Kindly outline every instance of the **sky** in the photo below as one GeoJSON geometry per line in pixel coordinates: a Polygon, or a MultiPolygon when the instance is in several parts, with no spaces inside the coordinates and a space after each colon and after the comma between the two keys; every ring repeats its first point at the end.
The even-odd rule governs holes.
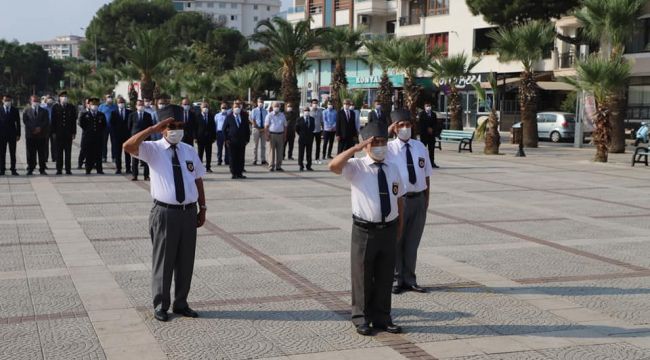
{"type": "MultiPolygon", "coordinates": [[[[79,28],[87,26],[98,9],[105,4],[110,3],[110,0],[0,0],[3,7],[0,24],[0,38],[10,41],[17,40],[21,43],[49,40],[61,35],[84,35],[85,31],[79,28]]],[[[286,9],[292,0],[282,0],[282,8],[286,9]]]]}

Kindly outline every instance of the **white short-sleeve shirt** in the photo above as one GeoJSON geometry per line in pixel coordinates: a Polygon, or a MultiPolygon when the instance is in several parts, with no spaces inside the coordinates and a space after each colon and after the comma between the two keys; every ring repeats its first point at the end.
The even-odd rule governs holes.
{"type": "Polygon", "coordinates": [[[431,176],[433,172],[427,149],[421,141],[412,139],[407,142],[409,144],[416,176],[416,184],[411,184],[409,180],[406,152],[406,142],[396,139],[389,142],[387,146],[388,150],[387,152],[386,161],[393,163],[398,167],[403,180],[405,189],[407,193],[414,192],[420,192],[427,189],[426,178],[431,176]]]}
{"type": "MultiPolygon", "coordinates": [[[[156,141],[146,141],[141,143],[138,152],[138,158],[146,162],[149,166],[151,174],[151,195],[153,199],[169,204],[177,204],[172,164],[172,154],[173,150],[168,142],[164,138],[156,141]]],[[[189,204],[197,202],[198,198],[198,191],[195,180],[202,178],[205,174],[205,168],[201,162],[195,149],[191,146],[182,142],[177,145],[177,153],[183,177],[183,183],[185,191],[185,201],[181,204],[189,204]]]]}
{"type": "MultiPolygon", "coordinates": [[[[351,184],[351,191],[352,211],[353,215],[369,222],[382,222],[381,206],[379,193],[378,176],[379,167],[371,157],[367,156],[363,158],[355,158],[349,159],[343,170],[342,174],[351,184]]],[[[391,211],[386,219],[386,223],[396,219],[399,215],[398,206],[398,199],[406,194],[399,171],[396,165],[385,161],[383,168],[385,173],[388,186],[391,207],[391,211]]]]}
{"type": "Polygon", "coordinates": [[[285,131],[286,123],[286,116],[282,113],[275,114],[274,112],[269,112],[266,117],[265,122],[265,126],[269,126],[269,132],[278,133],[285,131]]]}

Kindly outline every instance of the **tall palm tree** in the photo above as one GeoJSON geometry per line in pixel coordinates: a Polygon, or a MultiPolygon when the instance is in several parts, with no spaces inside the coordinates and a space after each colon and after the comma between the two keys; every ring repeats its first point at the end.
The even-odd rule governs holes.
{"type": "Polygon", "coordinates": [[[255,64],[241,67],[237,67],[227,72],[221,77],[220,82],[222,89],[226,94],[227,96],[241,99],[246,98],[249,88],[251,91],[252,97],[254,97],[259,88],[262,76],[262,73],[260,64],[255,64]]]}
{"type": "Polygon", "coordinates": [[[170,37],[161,31],[157,30],[148,30],[144,31],[140,31],[134,34],[134,44],[132,48],[127,48],[123,49],[122,54],[128,63],[132,64],[140,73],[141,89],[143,97],[153,98],[155,85],[154,77],[159,74],[158,70],[165,61],[175,56],[177,52],[170,37]]]}
{"type": "Polygon", "coordinates": [[[327,41],[322,42],[321,47],[332,59],[335,63],[335,68],[332,77],[330,88],[330,99],[335,109],[340,108],[341,104],[340,90],[347,89],[347,83],[345,65],[345,60],[353,58],[359,58],[357,55],[358,50],[362,47],[363,43],[362,39],[363,31],[358,29],[353,29],[347,27],[339,27],[327,28],[324,32],[323,37],[327,37],[327,41]]]}
{"type": "Polygon", "coordinates": [[[432,52],[428,52],[426,41],[419,39],[392,39],[387,44],[387,49],[389,57],[389,65],[396,70],[404,73],[405,78],[404,89],[405,104],[411,115],[412,119],[415,119],[417,115],[417,104],[421,91],[421,87],[415,82],[418,71],[429,67],[432,57],[437,57],[442,52],[438,47],[432,52]]]}
{"type": "Polygon", "coordinates": [[[462,107],[460,101],[460,94],[455,84],[455,80],[466,76],[470,74],[474,67],[476,67],[481,59],[471,59],[463,52],[452,56],[439,58],[430,64],[429,70],[433,73],[434,80],[439,83],[444,79],[450,88],[448,107],[450,118],[450,128],[454,130],[463,130],[461,118],[462,114],[462,107]]]}
{"type": "Polygon", "coordinates": [[[392,39],[373,39],[365,42],[365,46],[368,52],[368,62],[372,65],[380,67],[382,72],[376,98],[381,104],[383,109],[391,109],[392,107],[393,86],[388,75],[388,69],[390,68],[391,64],[397,62],[399,58],[398,46],[391,44],[392,39]]]}
{"type": "Polygon", "coordinates": [[[574,78],[567,78],[566,81],[572,84],[577,88],[586,92],[593,94],[595,101],[595,110],[593,115],[595,128],[592,137],[597,149],[594,161],[599,162],[607,162],[608,158],[608,150],[611,140],[611,127],[612,115],[611,108],[613,105],[613,97],[627,85],[631,71],[631,65],[623,59],[620,53],[616,58],[606,58],[595,56],[590,56],[586,61],[577,63],[577,76],[574,78]]]}
{"type": "Polygon", "coordinates": [[[214,97],[217,88],[214,74],[206,73],[190,72],[185,74],[181,80],[181,84],[188,97],[195,99],[208,100],[214,97]]]}
{"type": "MultiPolygon", "coordinates": [[[[600,43],[601,56],[613,59],[624,53],[626,44],[638,26],[638,20],[648,0],[584,0],[582,3],[583,7],[575,14],[582,24],[584,32],[587,38],[600,43]]],[[[612,99],[611,117],[612,137],[609,151],[613,153],[621,153],[625,151],[625,127],[624,122],[625,118],[627,101],[624,88],[619,93],[614,95],[612,99]]]]}
{"type": "Polygon", "coordinates": [[[521,63],[523,67],[518,91],[522,123],[524,127],[523,139],[525,147],[538,147],[538,138],[536,116],[538,96],[538,87],[534,73],[534,65],[543,58],[544,50],[553,44],[556,34],[553,23],[548,22],[532,21],[510,28],[503,28],[497,31],[493,31],[489,35],[494,41],[494,47],[498,54],[499,61],[504,62],[517,61],[521,63]]]}
{"type": "Polygon", "coordinates": [[[281,63],[282,83],[281,90],[282,96],[284,101],[296,104],[300,103],[300,95],[297,85],[297,68],[304,60],[307,52],[319,44],[323,29],[310,29],[310,21],[306,20],[300,21],[293,25],[286,20],[278,17],[273,18],[260,21],[255,28],[255,32],[250,39],[267,47],[271,52],[281,63]]]}
{"type": "MultiPolygon", "coordinates": [[[[487,79],[493,94],[493,99],[490,105],[490,112],[487,120],[476,127],[476,136],[478,140],[484,138],[485,142],[484,153],[488,155],[498,155],[500,144],[499,121],[496,108],[496,100],[498,96],[498,87],[496,78],[493,73],[490,73],[487,79]]],[[[473,85],[477,93],[479,100],[486,103],[488,99],[486,90],[479,83],[473,85]]]]}

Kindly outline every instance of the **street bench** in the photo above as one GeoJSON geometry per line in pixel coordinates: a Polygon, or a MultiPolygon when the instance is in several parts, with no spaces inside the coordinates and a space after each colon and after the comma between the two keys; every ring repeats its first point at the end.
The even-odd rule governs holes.
{"type": "Polygon", "coordinates": [[[644,166],[648,166],[648,156],[650,152],[650,148],[646,147],[637,147],[633,155],[632,162],[632,167],[634,167],[636,163],[642,163],[646,165],[644,166]]]}
{"type": "Polygon", "coordinates": [[[467,151],[472,152],[472,144],[474,136],[474,131],[452,130],[442,130],[439,141],[437,140],[438,144],[437,147],[441,150],[441,142],[458,142],[458,151],[459,153],[464,150],[467,151]]]}

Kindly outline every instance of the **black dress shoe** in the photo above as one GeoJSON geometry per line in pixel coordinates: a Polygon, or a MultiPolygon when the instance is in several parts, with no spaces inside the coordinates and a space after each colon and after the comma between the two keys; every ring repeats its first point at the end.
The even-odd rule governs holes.
{"type": "Polygon", "coordinates": [[[406,288],[408,289],[406,290],[420,293],[427,293],[427,291],[426,289],[421,287],[418,285],[412,285],[406,288]]]}
{"type": "Polygon", "coordinates": [[[208,168],[205,170],[209,173],[213,173],[212,169],[208,168]]]}
{"type": "Polygon", "coordinates": [[[19,173],[17,171],[13,170],[12,172],[11,170],[11,175],[14,176],[19,176],[19,173]]]}
{"type": "Polygon", "coordinates": [[[40,170],[39,173],[41,175],[45,175],[46,177],[47,173],[45,170],[40,170]]]}
{"type": "Polygon", "coordinates": [[[258,163],[259,162],[255,161],[251,164],[253,165],[257,165],[258,163]]]}
{"type": "Polygon", "coordinates": [[[150,181],[150,178],[148,177],[144,177],[145,182],[146,181],[150,181]]]}
{"type": "Polygon", "coordinates": [[[186,317],[196,318],[199,316],[198,313],[191,309],[191,308],[188,307],[184,309],[175,309],[172,311],[176,314],[186,317]]]}
{"type": "Polygon", "coordinates": [[[5,175],[5,171],[0,171],[0,176],[4,176],[5,175]]]}
{"type": "Polygon", "coordinates": [[[105,173],[102,171],[97,171],[97,175],[98,174],[104,175],[105,173]]]}
{"type": "Polygon", "coordinates": [[[125,172],[126,174],[130,174],[133,172],[130,170],[126,170],[125,172]]]}
{"type": "Polygon", "coordinates": [[[62,175],[62,171],[56,171],[56,175],[62,175]]]}
{"type": "Polygon", "coordinates": [[[72,173],[73,172],[69,171],[64,172],[67,174],[65,175],[72,175],[72,173]]]}
{"type": "Polygon", "coordinates": [[[284,172],[284,169],[282,168],[276,168],[276,171],[280,172],[284,172]]]}
{"type": "Polygon", "coordinates": [[[168,321],[169,317],[167,312],[166,310],[162,310],[158,309],[160,310],[155,310],[154,315],[155,319],[156,319],[159,321],[164,322],[168,321]]]}
{"type": "Polygon", "coordinates": [[[263,161],[262,160],[261,165],[268,165],[268,162],[267,161],[263,161]]]}
{"type": "Polygon", "coordinates": [[[239,175],[238,178],[241,179],[247,179],[247,176],[243,175],[239,175]]]}
{"type": "Polygon", "coordinates": [[[357,333],[364,336],[368,336],[372,335],[372,330],[369,324],[367,323],[362,323],[364,324],[357,325],[356,329],[357,333]]]}
{"type": "Polygon", "coordinates": [[[304,168],[302,167],[300,167],[299,171],[303,172],[304,170],[304,168]]]}
{"type": "Polygon", "coordinates": [[[402,333],[402,329],[400,326],[396,325],[391,322],[392,323],[385,324],[381,324],[377,325],[373,324],[373,328],[385,331],[389,333],[396,334],[402,333]]]}
{"type": "Polygon", "coordinates": [[[116,170],[115,174],[122,174],[122,171],[120,170],[116,170]]]}
{"type": "Polygon", "coordinates": [[[131,181],[136,181],[139,179],[137,177],[133,177],[132,176],[131,181]]]}
{"type": "Polygon", "coordinates": [[[233,176],[232,174],[231,179],[238,179],[238,176],[234,175],[233,176]]]}
{"type": "Polygon", "coordinates": [[[439,166],[437,164],[433,163],[432,166],[432,168],[439,168],[439,166]]]}
{"type": "Polygon", "coordinates": [[[33,171],[29,170],[28,172],[27,170],[27,175],[29,176],[33,175],[33,171]]]}
{"type": "Polygon", "coordinates": [[[309,167],[307,167],[307,170],[310,171],[314,171],[313,168],[309,167]]]}
{"type": "Polygon", "coordinates": [[[400,286],[393,286],[392,289],[392,294],[396,294],[394,295],[401,294],[403,292],[404,288],[400,286]]]}

